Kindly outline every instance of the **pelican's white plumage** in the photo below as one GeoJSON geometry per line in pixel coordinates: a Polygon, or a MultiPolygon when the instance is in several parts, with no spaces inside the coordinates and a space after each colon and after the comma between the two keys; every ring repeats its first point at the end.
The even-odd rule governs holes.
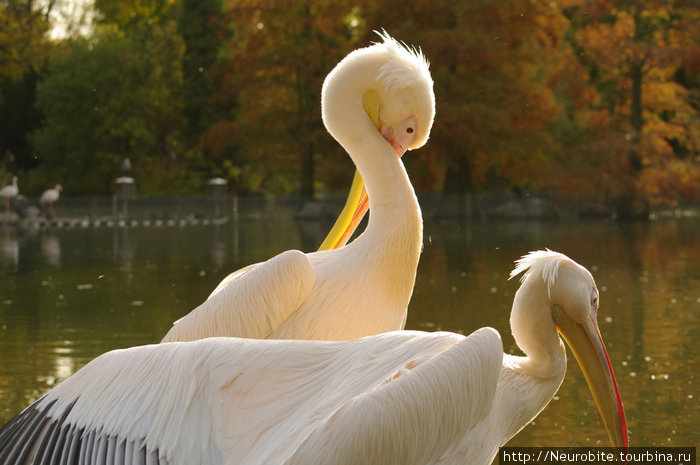
{"type": "Polygon", "coordinates": [[[12,183],[3,187],[0,190],[0,197],[5,197],[5,206],[6,212],[9,212],[10,204],[10,199],[16,197],[19,193],[17,181],[17,177],[13,175],[12,179],[12,183]]]}
{"type": "Polygon", "coordinates": [[[54,216],[53,205],[60,197],[60,193],[62,189],[62,186],[57,184],[54,188],[51,188],[44,191],[40,197],[39,202],[41,206],[43,213],[46,213],[46,209],[48,205],[51,216],[54,216]]]}
{"type": "MultiPolygon", "coordinates": [[[[393,332],[350,341],[291,341],[218,338],[144,346],[110,352],[98,357],[23,412],[14,422],[56,421],[54,446],[46,457],[67,455],[73,447],[75,457],[86,454],[96,458],[88,463],[132,465],[145,456],[162,465],[235,464],[301,464],[390,463],[413,464],[431,463],[483,418],[495,390],[499,370],[487,369],[501,365],[500,339],[493,330],[484,329],[468,337],[450,333],[393,332]],[[471,395],[478,395],[483,402],[469,403],[471,395]],[[485,377],[474,377],[470,373],[488,371],[485,377]],[[129,459],[111,460],[116,454],[129,459]]],[[[11,422],[0,433],[0,463],[24,464],[27,458],[12,455],[28,443],[13,439],[11,422]]],[[[29,432],[43,428],[41,422],[29,432]]]]}
{"type": "Polygon", "coordinates": [[[345,340],[403,328],[422,246],[422,220],[418,202],[403,165],[397,155],[425,144],[429,136],[435,110],[434,96],[427,62],[418,51],[405,47],[384,33],[382,42],[353,52],[343,59],[328,75],[322,88],[322,114],[327,130],[342,145],[353,160],[366,185],[371,213],[367,228],[355,241],[343,247],[306,254],[290,250],[269,260],[237,271],[226,277],[203,304],[176,322],[162,342],[182,341],[215,336],[230,336],[263,338],[345,340]]]}
{"type": "Polygon", "coordinates": [[[304,464],[490,464],[498,449],[526,425],[546,406],[563,381],[566,365],[565,349],[556,331],[564,335],[583,369],[614,446],[627,446],[627,433],[622,405],[609,361],[595,324],[593,334],[586,334],[597,307],[597,290],[589,271],[559,253],[546,251],[528,255],[519,262],[513,274],[526,272],[514,301],[511,322],[514,336],[526,357],[504,355],[499,334],[491,328],[483,328],[466,337],[458,334],[397,331],[349,341],[267,340],[216,338],[152,345],[110,352],[97,358],[25,410],[0,430],[0,465],[28,463],[24,452],[32,450],[47,459],[89,456],[93,465],[150,463],[167,465],[304,464]]]}

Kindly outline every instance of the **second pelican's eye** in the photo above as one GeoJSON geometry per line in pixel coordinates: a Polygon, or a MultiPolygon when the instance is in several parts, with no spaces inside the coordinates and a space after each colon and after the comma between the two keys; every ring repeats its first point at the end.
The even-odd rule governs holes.
{"type": "Polygon", "coordinates": [[[598,308],[599,304],[599,297],[598,293],[596,289],[594,289],[591,296],[591,305],[596,309],[598,308]]]}

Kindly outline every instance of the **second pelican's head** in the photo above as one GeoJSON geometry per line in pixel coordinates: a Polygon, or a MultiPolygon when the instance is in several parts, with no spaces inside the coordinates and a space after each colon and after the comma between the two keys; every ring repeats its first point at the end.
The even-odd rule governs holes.
{"type": "Polygon", "coordinates": [[[515,296],[511,318],[512,333],[521,349],[532,359],[537,358],[541,368],[536,375],[546,378],[549,374],[546,369],[549,360],[558,354],[547,352],[547,348],[552,346],[551,339],[561,335],[572,351],[585,377],[608,433],[611,443],[615,447],[629,447],[625,413],[611,362],[601,336],[597,321],[599,302],[599,293],[592,275],[588,270],[565,255],[548,250],[540,250],[526,255],[517,261],[517,265],[511,274],[511,278],[523,272],[522,284],[515,296]]]}

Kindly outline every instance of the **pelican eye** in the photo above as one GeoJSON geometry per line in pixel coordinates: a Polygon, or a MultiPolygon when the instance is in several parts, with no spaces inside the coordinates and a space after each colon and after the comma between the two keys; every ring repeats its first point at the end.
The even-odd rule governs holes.
{"type": "Polygon", "coordinates": [[[414,131],[415,130],[411,127],[408,127],[406,130],[406,131],[408,134],[412,134],[414,131]]]}

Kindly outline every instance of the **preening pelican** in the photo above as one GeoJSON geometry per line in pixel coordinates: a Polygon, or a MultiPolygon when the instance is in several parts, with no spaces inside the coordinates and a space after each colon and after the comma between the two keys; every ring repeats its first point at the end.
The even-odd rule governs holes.
{"type": "Polygon", "coordinates": [[[0,191],[0,197],[5,197],[5,210],[8,214],[10,210],[10,199],[17,196],[19,192],[17,182],[17,177],[13,175],[12,179],[12,183],[3,187],[0,191]]]}
{"type": "Polygon", "coordinates": [[[48,189],[41,194],[39,201],[42,209],[42,213],[46,215],[46,211],[47,205],[51,217],[55,216],[53,205],[59,199],[62,186],[57,184],[54,188],[48,189]]]}
{"type": "Polygon", "coordinates": [[[524,272],[523,282],[515,297],[511,317],[512,332],[525,357],[504,355],[500,335],[491,328],[482,328],[467,336],[444,332],[396,331],[349,341],[268,340],[217,338],[153,345],[113,351],[100,356],[23,411],[0,430],[0,464],[42,463],[127,465],[141,463],[168,465],[343,464],[490,464],[497,450],[544,409],[563,381],[567,353],[557,331],[566,339],[582,368],[614,446],[627,447],[625,416],[613,372],[596,323],[598,292],[590,272],[565,256],[548,250],[529,254],[520,260],[511,276],[524,272]]]}
{"type": "Polygon", "coordinates": [[[322,89],[322,117],[327,130],[345,149],[353,160],[366,185],[371,214],[366,230],[350,244],[339,248],[366,210],[361,190],[362,183],[356,179],[352,203],[360,204],[345,209],[324,250],[307,254],[295,250],[284,252],[267,261],[238,270],[223,280],[205,302],[174,324],[162,342],[183,341],[215,336],[232,336],[258,338],[344,340],[403,328],[422,245],[422,217],[415,194],[399,156],[405,151],[421,147],[428,139],[435,111],[432,81],[425,58],[416,50],[405,47],[384,33],[382,42],[350,53],[327,76],[322,89]]]}

